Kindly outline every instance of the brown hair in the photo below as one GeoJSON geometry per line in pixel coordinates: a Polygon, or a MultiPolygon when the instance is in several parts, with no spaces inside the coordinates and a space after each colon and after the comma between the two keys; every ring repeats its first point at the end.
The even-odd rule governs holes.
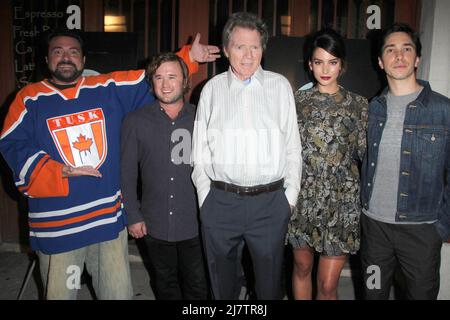
{"type": "Polygon", "coordinates": [[[179,56],[172,52],[167,52],[165,53],[161,53],[155,56],[147,67],[146,72],[147,79],[150,84],[152,84],[152,79],[156,71],[163,63],[168,62],[178,62],[182,71],[183,79],[183,94],[185,94],[190,90],[189,72],[188,68],[185,62],[179,56]]]}

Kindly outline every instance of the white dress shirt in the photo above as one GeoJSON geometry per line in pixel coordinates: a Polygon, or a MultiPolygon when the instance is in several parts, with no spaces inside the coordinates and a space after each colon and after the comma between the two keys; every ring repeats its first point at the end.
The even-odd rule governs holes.
{"type": "Polygon", "coordinates": [[[192,162],[194,167],[192,179],[197,189],[200,207],[202,205],[210,189],[211,180],[221,181],[241,186],[253,186],[270,183],[284,178],[285,195],[291,205],[295,205],[300,188],[302,163],[301,148],[293,91],[287,79],[279,74],[264,70],[260,67],[248,81],[241,81],[229,70],[212,78],[203,88],[197,110],[193,136],[192,162]]]}

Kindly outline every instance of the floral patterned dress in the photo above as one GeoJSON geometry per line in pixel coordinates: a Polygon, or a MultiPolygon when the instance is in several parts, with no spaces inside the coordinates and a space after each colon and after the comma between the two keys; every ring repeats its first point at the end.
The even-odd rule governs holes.
{"type": "Polygon", "coordinates": [[[294,248],[305,247],[312,247],[317,251],[329,256],[343,255],[349,253],[354,254],[359,250],[360,242],[359,219],[361,208],[360,203],[359,166],[366,148],[367,111],[368,105],[367,99],[348,91],[341,87],[337,93],[331,94],[320,93],[317,87],[304,91],[298,90],[295,94],[299,128],[302,144],[303,166],[301,188],[297,204],[289,224],[287,240],[294,248]]]}

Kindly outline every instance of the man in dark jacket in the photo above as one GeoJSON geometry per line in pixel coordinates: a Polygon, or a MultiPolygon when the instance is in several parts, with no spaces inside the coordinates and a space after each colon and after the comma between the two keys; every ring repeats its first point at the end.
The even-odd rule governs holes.
{"type": "Polygon", "coordinates": [[[384,32],[378,60],[380,68],[384,70],[387,76],[388,86],[381,95],[373,99],[369,106],[368,147],[362,170],[362,190],[361,195],[363,204],[361,254],[365,283],[366,299],[388,299],[394,272],[398,264],[404,275],[407,299],[436,299],[439,289],[440,252],[443,240],[450,239],[450,207],[449,203],[450,189],[448,182],[450,178],[450,100],[432,90],[427,82],[416,79],[416,69],[419,65],[421,54],[421,43],[416,33],[408,25],[396,23],[384,32]]]}

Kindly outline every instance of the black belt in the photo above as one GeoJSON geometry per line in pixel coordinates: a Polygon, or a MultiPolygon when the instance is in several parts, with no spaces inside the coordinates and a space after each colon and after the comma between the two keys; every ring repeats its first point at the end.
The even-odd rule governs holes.
{"type": "Polygon", "coordinates": [[[264,185],[260,185],[247,187],[231,184],[220,181],[212,181],[212,186],[218,189],[237,194],[241,195],[250,196],[255,196],[267,192],[271,192],[276,191],[282,188],[284,183],[284,179],[283,179],[264,185]]]}

